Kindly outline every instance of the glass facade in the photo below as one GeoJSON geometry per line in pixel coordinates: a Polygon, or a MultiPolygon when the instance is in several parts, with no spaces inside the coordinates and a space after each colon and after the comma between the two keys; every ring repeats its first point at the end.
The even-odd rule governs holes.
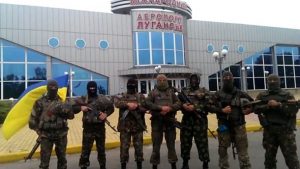
{"type": "MultiPolygon", "coordinates": [[[[244,60],[243,61],[245,69],[242,70],[246,71],[245,73],[245,77],[241,77],[243,73],[241,68],[242,62],[236,63],[236,64],[224,69],[232,72],[234,76],[235,81],[235,85],[239,88],[241,88],[241,78],[246,78],[246,89],[249,90],[263,89],[267,89],[266,81],[266,77],[270,74],[275,73],[274,65],[276,69],[281,80],[281,88],[295,88],[300,87],[300,47],[291,46],[277,45],[266,49],[260,52],[254,54],[244,60]]],[[[215,73],[209,76],[209,90],[216,91],[219,84],[219,73],[215,73]]]]}
{"type": "Polygon", "coordinates": [[[134,32],[133,36],[134,42],[133,40],[134,52],[134,63],[136,66],[155,65],[185,65],[184,45],[183,34],[179,33],[167,32],[134,32]]]}
{"type": "Polygon", "coordinates": [[[86,70],[76,66],[67,64],[66,63],[56,59],[52,59],[52,75],[53,77],[60,76],[67,73],[72,72],[72,83],[69,83],[69,87],[72,87],[72,96],[79,96],[86,95],[86,86],[89,81],[92,80],[96,82],[98,87],[99,93],[102,94],[107,95],[108,93],[108,78],[102,75],[97,74],[86,70]]]}
{"type": "Polygon", "coordinates": [[[29,86],[36,83],[46,80],[48,71],[52,72],[52,77],[64,75],[65,72],[69,72],[71,70],[75,73],[72,81],[73,85],[73,96],[77,96],[86,94],[86,87],[82,87],[87,81],[91,80],[95,80],[99,87],[100,93],[104,94],[108,94],[108,78],[104,76],[100,75],[67,63],[59,61],[48,56],[2,39],[0,39],[0,77],[1,81],[0,86],[0,91],[1,99],[18,98],[21,93],[29,86]],[[48,64],[51,64],[52,70],[47,70],[48,64]]]}

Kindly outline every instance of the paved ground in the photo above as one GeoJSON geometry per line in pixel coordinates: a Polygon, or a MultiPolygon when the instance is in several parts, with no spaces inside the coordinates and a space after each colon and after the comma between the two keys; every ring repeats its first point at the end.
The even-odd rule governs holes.
{"type": "MultiPolygon", "coordinates": [[[[6,141],[0,133],[0,163],[5,163],[13,161],[21,160],[28,154],[35,143],[35,140],[37,137],[36,133],[32,131],[26,126],[11,138],[6,141]]],[[[70,154],[74,153],[78,153],[81,151],[82,129],[81,114],[77,114],[74,120],[69,121],[69,129],[70,127],[68,138],[68,147],[67,152],[70,154]]],[[[119,133],[115,132],[106,125],[106,149],[114,148],[119,146],[119,133]]],[[[247,131],[256,131],[260,129],[260,126],[258,122],[257,116],[253,114],[246,116],[247,126],[247,131]]],[[[209,127],[212,131],[216,131],[217,125],[217,121],[214,114],[208,115],[209,121],[209,127]]],[[[113,126],[117,125],[118,112],[117,108],[115,112],[108,119],[113,126]]],[[[150,132],[144,134],[145,144],[150,144],[150,132]]],[[[149,121],[150,115],[146,115],[146,120],[148,131],[151,131],[150,120],[149,121]]],[[[180,122],[181,118],[181,113],[179,111],[177,118],[180,122]]],[[[35,157],[39,156],[39,148],[34,156],[35,157]]],[[[299,112],[298,114],[298,119],[300,119],[299,112]]],[[[179,134],[176,135],[179,136],[179,134]]],[[[179,140],[179,138],[176,139],[179,140]]]]}
{"type": "MultiPolygon", "coordinates": [[[[262,132],[248,132],[248,138],[249,146],[248,150],[251,164],[253,169],[264,169],[264,154],[265,152],[262,146],[262,132]]],[[[0,169],[35,169],[39,167],[40,161],[39,159],[34,159],[26,162],[22,161],[18,161],[9,163],[1,164],[0,169]]],[[[107,163],[107,169],[120,169],[120,148],[115,148],[106,151],[107,163]]],[[[219,159],[218,150],[218,143],[217,139],[209,138],[209,146],[210,158],[211,160],[209,165],[210,169],[218,169],[218,157],[219,159]]],[[[202,168],[202,164],[198,158],[198,152],[194,143],[191,150],[191,158],[189,164],[191,169],[198,169],[202,168]]],[[[170,169],[170,165],[167,158],[167,147],[164,143],[161,147],[161,162],[158,168],[161,169],[170,169]]],[[[152,145],[146,145],[143,149],[145,162],[144,160],[143,165],[143,169],[151,169],[150,158],[152,151],[152,145]]],[[[68,166],[69,169],[78,169],[78,161],[80,157],[80,154],[67,154],[68,166]]],[[[230,169],[240,169],[239,164],[237,158],[235,161],[233,158],[231,146],[228,150],[229,157],[230,169]]],[[[281,150],[278,150],[277,157],[277,169],[287,169],[281,150]]],[[[97,160],[97,154],[95,150],[91,154],[90,159],[91,165],[87,169],[99,169],[99,164],[97,160]]],[[[127,165],[127,169],[136,169],[136,164],[134,160],[134,150],[132,146],[129,152],[129,161],[127,165]]],[[[178,159],[177,168],[180,169],[182,165],[182,160],[180,156],[180,141],[176,141],[176,147],[178,159]]],[[[57,161],[57,156],[52,156],[49,169],[56,169],[57,161]]],[[[296,134],[297,146],[300,147],[300,128],[297,129],[296,134]]]]}

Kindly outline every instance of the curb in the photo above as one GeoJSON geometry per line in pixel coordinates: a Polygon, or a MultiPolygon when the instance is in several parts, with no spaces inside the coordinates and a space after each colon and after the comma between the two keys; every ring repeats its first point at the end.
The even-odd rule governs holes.
{"type": "MultiPolygon", "coordinates": [[[[7,163],[17,161],[24,160],[24,156],[25,157],[30,153],[26,151],[22,152],[5,154],[0,154],[0,164],[3,163],[7,163]]],[[[81,153],[81,151],[82,145],[75,145],[67,147],[67,154],[74,154],[81,153]]],[[[120,142],[118,141],[107,141],[105,145],[106,150],[107,149],[111,149],[115,148],[120,147],[120,142]]],[[[151,138],[152,137],[144,137],[144,145],[150,144],[152,143],[151,138]]],[[[32,157],[32,159],[41,157],[40,156],[40,150],[38,149],[34,154],[32,157]]],[[[97,150],[96,149],[96,147],[94,144],[92,150],[93,151],[97,150]]],[[[53,149],[52,154],[55,155],[55,151],[53,149]]]]}
{"type": "MultiPolygon", "coordinates": [[[[24,157],[28,155],[29,152],[25,151],[27,152],[22,152],[6,154],[0,154],[0,164],[3,163],[7,163],[17,161],[24,160],[24,157]]],[[[67,154],[73,154],[80,153],[81,151],[81,145],[73,145],[75,146],[71,146],[67,147],[67,154]]],[[[107,141],[105,145],[106,150],[107,149],[111,149],[116,148],[120,146],[120,142],[118,141],[107,141]]],[[[257,132],[262,131],[263,128],[259,125],[250,125],[246,127],[247,132],[257,132]]],[[[151,137],[144,137],[144,145],[147,145],[152,143],[151,137]]],[[[33,156],[32,158],[39,158],[40,156],[40,151],[36,151],[33,156]]],[[[300,126],[300,119],[297,119],[297,126],[300,126]]],[[[209,137],[213,137],[211,133],[209,131],[208,134],[209,137]]],[[[212,131],[215,136],[217,135],[217,131],[212,131]]],[[[95,144],[92,149],[93,151],[96,150],[95,144]]],[[[52,154],[55,154],[53,150],[52,154]]]]}

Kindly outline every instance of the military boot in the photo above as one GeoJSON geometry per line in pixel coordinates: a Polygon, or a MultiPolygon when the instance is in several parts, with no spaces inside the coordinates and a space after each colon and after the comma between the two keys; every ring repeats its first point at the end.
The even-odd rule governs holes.
{"type": "Polygon", "coordinates": [[[188,160],[184,159],[186,160],[183,160],[183,164],[181,169],[189,169],[189,167],[188,160]]]}
{"type": "Polygon", "coordinates": [[[203,169],[208,169],[209,168],[208,165],[208,161],[204,161],[203,164],[203,169]]]}
{"type": "Polygon", "coordinates": [[[136,162],[137,166],[137,169],[142,169],[142,162],[138,161],[140,162],[136,162]]]}
{"type": "Polygon", "coordinates": [[[177,163],[171,163],[171,169],[177,169],[176,164],[177,163]]]}
{"type": "Polygon", "coordinates": [[[157,165],[152,165],[152,169],[157,169],[157,165]]]}
{"type": "Polygon", "coordinates": [[[126,169],[126,163],[121,163],[121,169],[126,169]]]}

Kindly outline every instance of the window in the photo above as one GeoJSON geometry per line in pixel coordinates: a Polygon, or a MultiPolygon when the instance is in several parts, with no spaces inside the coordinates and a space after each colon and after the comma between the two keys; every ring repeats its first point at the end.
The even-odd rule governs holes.
{"type": "Polygon", "coordinates": [[[208,44],[207,47],[207,51],[208,53],[212,53],[214,50],[214,46],[212,44],[208,44]]]}
{"type": "Polygon", "coordinates": [[[52,37],[48,39],[48,45],[52,48],[57,48],[59,45],[59,39],[56,37],[52,37]]]}
{"type": "Polygon", "coordinates": [[[229,46],[228,45],[224,45],[223,44],[222,49],[227,49],[225,50],[229,51],[229,46]]]}
{"type": "Polygon", "coordinates": [[[86,46],[86,42],[82,39],[77,39],[75,42],[75,46],[80,49],[82,49],[86,46]]]}
{"type": "Polygon", "coordinates": [[[70,65],[64,62],[54,59],[53,58],[52,65],[52,73],[53,77],[60,76],[71,71],[72,73],[72,96],[77,96],[86,95],[86,87],[87,83],[91,80],[95,81],[97,83],[98,91],[101,94],[107,95],[108,93],[108,78],[102,75],[94,73],[79,67],[72,65],[70,65]]]}
{"type": "Polygon", "coordinates": [[[99,47],[102,49],[107,49],[109,46],[109,44],[107,40],[100,40],[99,43],[99,47]]]}
{"type": "Polygon", "coordinates": [[[134,61],[135,65],[160,65],[164,64],[175,65],[185,65],[184,58],[184,50],[183,35],[178,33],[162,32],[135,32],[133,37],[134,47],[134,61]]]}
{"type": "Polygon", "coordinates": [[[243,53],[244,51],[244,47],[241,45],[239,45],[238,48],[238,53],[243,53]]]}

